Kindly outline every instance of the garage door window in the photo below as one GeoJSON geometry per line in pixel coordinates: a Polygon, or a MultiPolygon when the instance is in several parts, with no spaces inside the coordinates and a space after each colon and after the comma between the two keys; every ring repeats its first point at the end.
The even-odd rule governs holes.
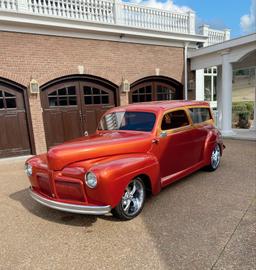
{"type": "Polygon", "coordinates": [[[56,90],[52,92],[48,95],[48,99],[49,105],[50,107],[63,106],[76,106],[77,104],[76,90],[75,86],[70,86],[72,87],[67,87],[56,90]]]}
{"type": "Polygon", "coordinates": [[[105,91],[94,87],[84,86],[84,102],[86,105],[101,104],[109,104],[109,94],[105,91]]]}
{"type": "Polygon", "coordinates": [[[132,97],[132,101],[133,103],[138,102],[152,101],[152,87],[150,86],[145,86],[147,87],[142,87],[134,91],[133,90],[132,97]]]}
{"type": "Polygon", "coordinates": [[[0,90],[0,109],[15,109],[16,107],[16,96],[13,94],[3,91],[0,90]]]}
{"type": "Polygon", "coordinates": [[[161,86],[163,85],[157,85],[157,100],[170,100],[175,99],[175,89],[171,87],[161,86]]]}

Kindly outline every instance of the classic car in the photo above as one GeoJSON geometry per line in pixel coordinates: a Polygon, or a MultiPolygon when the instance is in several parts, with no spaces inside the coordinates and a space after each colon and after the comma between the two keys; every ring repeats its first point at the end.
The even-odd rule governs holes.
{"type": "Polygon", "coordinates": [[[47,153],[35,156],[26,161],[25,170],[31,183],[30,194],[36,201],[46,206],[60,210],[83,214],[105,214],[111,212],[120,219],[127,220],[134,218],[141,212],[147,194],[157,195],[161,189],[173,182],[204,167],[213,172],[218,168],[224,147],[220,131],[215,127],[211,110],[207,102],[189,101],[165,101],[157,102],[139,103],[111,109],[102,116],[95,134],[78,138],[50,148],[47,153]]]}

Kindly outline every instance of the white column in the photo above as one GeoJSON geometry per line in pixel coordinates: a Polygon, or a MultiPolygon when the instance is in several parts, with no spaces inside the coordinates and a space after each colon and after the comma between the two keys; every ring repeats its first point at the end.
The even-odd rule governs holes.
{"type": "Polygon", "coordinates": [[[252,130],[256,130],[256,86],[254,89],[254,117],[252,125],[250,129],[252,130]]]}
{"type": "Polygon", "coordinates": [[[21,12],[27,13],[29,11],[28,6],[28,0],[17,0],[17,9],[20,13],[21,12]]]}
{"type": "Polygon", "coordinates": [[[224,29],[224,38],[225,42],[226,40],[230,40],[230,29],[224,29]]]}
{"type": "Polygon", "coordinates": [[[223,136],[224,135],[234,135],[234,133],[232,130],[232,65],[229,60],[229,53],[230,52],[226,51],[222,53],[222,87],[221,91],[222,113],[222,122],[221,127],[223,136]]]}
{"type": "Polygon", "coordinates": [[[201,70],[196,70],[196,100],[203,101],[204,99],[204,69],[199,69],[201,70]]]}
{"type": "Polygon", "coordinates": [[[216,123],[218,128],[221,129],[222,129],[222,124],[223,112],[222,97],[222,68],[223,67],[219,66],[217,68],[217,113],[218,117],[217,119],[217,123],[216,123]]]}
{"type": "Polygon", "coordinates": [[[199,29],[199,33],[207,37],[208,37],[207,41],[203,44],[204,48],[206,46],[208,46],[209,42],[208,40],[209,40],[209,25],[203,24],[205,25],[200,26],[199,29]]]}
{"type": "Polygon", "coordinates": [[[189,11],[188,14],[189,18],[188,27],[189,34],[195,34],[195,23],[196,25],[195,18],[195,12],[193,11],[189,11]]]}
{"type": "Polygon", "coordinates": [[[114,0],[113,3],[114,12],[113,10],[114,16],[114,23],[118,25],[122,23],[122,19],[121,15],[122,17],[121,8],[121,4],[120,0],[114,0]]]}

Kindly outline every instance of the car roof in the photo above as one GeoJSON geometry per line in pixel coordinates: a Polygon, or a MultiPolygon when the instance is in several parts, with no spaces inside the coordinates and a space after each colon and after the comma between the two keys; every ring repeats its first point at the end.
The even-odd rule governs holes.
{"type": "Polygon", "coordinates": [[[177,108],[189,106],[209,106],[209,103],[204,101],[199,101],[177,100],[173,100],[171,101],[158,101],[148,102],[136,103],[124,106],[117,107],[112,109],[112,111],[126,111],[130,110],[141,111],[153,111],[155,112],[164,111],[177,108]]]}

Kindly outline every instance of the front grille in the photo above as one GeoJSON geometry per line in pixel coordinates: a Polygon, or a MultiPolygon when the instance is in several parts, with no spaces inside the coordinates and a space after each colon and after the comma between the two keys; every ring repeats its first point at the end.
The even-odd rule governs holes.
{"type": "Polygon", "coordinates": [[[50,184],[49,179],[50,178],[46,175],[38,175],[37,178],[38,183],[40,191],[39,189],[39,191],[44,194],[50,197],[52,197],[52,193],[50,184]]]}
{"type": "Polygon", "coordinates": [[[80,202],[85,202],[84,194],[83,193],[83,189],[82,185],[78,182],[68,181],[67,180],[63,181],[62,179],[56,179],[55,182],[56,191],[58,198],[65,200],[68,200],[80,202]]]}

